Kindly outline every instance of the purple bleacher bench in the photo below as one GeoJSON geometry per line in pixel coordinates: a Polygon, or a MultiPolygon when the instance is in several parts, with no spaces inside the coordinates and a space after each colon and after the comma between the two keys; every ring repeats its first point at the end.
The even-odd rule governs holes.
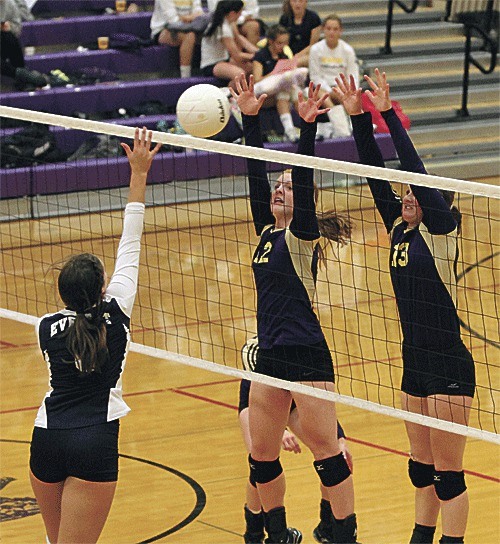
{"type": "MultiPolygon", "coordinates": [[[[58,13],[62,11],[66,12],[77,11],[103,11],[107,8],[115,9],[115,0],[37,0],[31,11],[35,16],[41,14],[54,12],[58,13]]],[[[133,0],[133,2],[143,9],[153,8],[154,0],[133,0]]]]}
{"type": "MultiPolygon", "coordinates": [[[[127,186],[129,182],[129,166],[127,157],[122,157],[49,164],[30,168],[6,169],[0,170],[0,199],[71,192],[114,188],[127,186]]],[[[195,153],[162,153],[155,158],[151,170],[149,183],[156,184],[177,181],[198,180],[201,171],[204,178],[238,175],[246,173],[246,162],[245,158],[200,151],[195,153]]],[[[316,156],[351,162],[359,162],[355,144],[353,138],[346,138],[333,141],[318,142],[316,146],[316,156]]],[[[385,160],[392,160],[397,157],[389,134],[377,134],[375,137],[385,160]]],[[[295,151],[297,146],[287,143],[265,145],[269,148],[290,151],[295,151]]],[[[270,170],[282,170],[283,165],[270,163],[270,170]]]]}
{"type": "Polygon", "coordinates": [[[135,13],[73,17],[30,21],[24,22],[22,26],[21,41],[24,46],[42,46],[60,44],[84,44],[94,41],[100,36],[107,36],[118,33],[126,33],[133,34],[145,39],[150,37],[150,28],[151,12],[139,12],[135,13]]]}
{"type": "Polygon", "coordinates": [[[193,85],[202,83],[217,84],[216,78],[194,77],[181,79],[169,78],[143,81],[103,83],[91,86],[55,88],[30,92],[4,93],[1,96],[2,105],[63,115],[73,115],[75,111],[88,113],[109,111],[121,108],[133,107],[143,101],[152,100],[159,100],[168,107],[174,108],[182,92],[193,85]]]}
{"type": "Polygon", "coordinates": [[[141,49],[136,52],[131,52],[112,49],[103,50],[71,51],[27,56],[25,60],[27,68],[47,74],[52,70],[57,69],[69,74],[85,67],[93,66],[111,71],[117,74],[144,72],[161,72],[178,65],[178,48],[166,46],[153,46],[141,49]]]}

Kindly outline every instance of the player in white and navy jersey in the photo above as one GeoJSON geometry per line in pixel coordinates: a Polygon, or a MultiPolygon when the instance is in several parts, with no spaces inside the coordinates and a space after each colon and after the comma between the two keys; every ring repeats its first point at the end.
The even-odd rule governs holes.
{"type": "MultiPolygon", "coordinates": [[[[412,184],[402,200],[393,192],[389,182],[367,178],[370,188],[391,240],[390,271],[403,333],[402,405],[406,410],[467,425],[475,387],[474,361],[461,339],[459,321],[456,305],[456,262],[458,255],[457,239],[460,227],[460,213],[452,205],[452,194],[412,184]]],[[[411,449],[409,476],[416,489],[416,521],[410,543],[432,543],[438,515],[441,509],[443,533],[440,543],[463,542],[467,520],[468,500],[463,469],[463,457],[466,440],[463,436],[406,422],[411,449]]],[[[388,125],[403,170],[425,174],[426,170],[406,131],[392,108],[385,74],[376,70],[376,82],[365,76],[372,89],[367,94],[388,125]]],[[[361,93],[353,80],[342,77],[336,81],[340,86],[337,93],[351,117],[358,152],[362,163],[384,167],[384,161],[373,135],[371,114],[362,110],[361,93]]]]}
{"type": "Polygon", "coordinates": [[[50,542],[96,542],[106,521],[114,495],[118,474],[118,443],[119,419],[130,411],[122,396],[122,377],[130,334],[130,317],[136,294],[141,239],[143,226],[146,179],[153,159],[160,147],[159,143],[151,150],[152,132],[136,129],[133,150],[126,144],[122,144],[130,162],[131,174],[128,203],[125,209],[124,222],[114,272],[109,283],[101,260],[94,255],[86,253],[70,257],[62,267],[58,279],[59,294],[65,305],[64,310],[41,317],[37,329],[40,347],[49,371],[49,389],[38,411],[32,436],[30,462],[30,478],[50,542]]]}
{"type": "MultiPolygon", "coordinates": [[[[316,213],[315,189],[312,169],[296,167],[280,176],[271,192],[264,161],[249,159],[248,166],[251,206],[256,233],[260,238],[252,263],[257,292],[257,329],[259,341],[256,372],[334,391],[334,375],[331,355],[318,319],[313,309],[313,300],[320,249],[320,226],[316,213]]],[[[303,536],[297,529],[287,528],[284,504],[285,482],[279,458],[283,433],[288,422],[290,406],[293,399],[301,414],[303,436],[315,458],[314,465],[323,484],[327,488],[335,519],[330,542],[355,542],[356,522],[354,511],[354,494],[351,473],[339,447],[336,430],[336,413],[334,403],[255,382],[250,390],[249,422],[252,445],[249,463],[262,503],[269,542],[300,542],[303,536]]],[[[267,95],[256,98],[253,87],[253,76],[248,84],[243,76],[235,80],[236,89],[233,93],[243,115],[243,125],[246,145],[263,147],[258,113],[267,95]]],[[[300,94],[298,111],[302,121],[297,154],[314,155],[317,116],[326,111],[322,109],[323,99],[319,99],[319,89],[311,83],[307,100],[300,94]]],[[[350,226],[332,212],[328,214],[336,228],[335,232],[323,230],[333,240],[340,241],[350,234],[350,226]]]]}

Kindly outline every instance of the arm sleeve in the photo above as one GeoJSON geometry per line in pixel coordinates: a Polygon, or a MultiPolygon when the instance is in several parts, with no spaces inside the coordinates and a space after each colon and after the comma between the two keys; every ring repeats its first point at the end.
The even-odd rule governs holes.
{"type": "MultiPolygon", "coordinates": [[[[371,113],[367,112],[362,114],[351,116],[354,138],[361,163],[372,166],[383,167],[385,166],[383,158],[374,136],[371,113]]],[[[396,219],[401,216],[401,200],[392,189],[390,182],[371,178],[367,178],[368,184],[372,193],[377,208],[384,222],[387,231],[390,232],[396,219]]]]}
{"type": "Polygon", "coordinates": [[[137,290],[140,249],[145,209],[145,204],[137,202],[132,202],[127,204],[124,217],[123,230],[118,249],[115,269],[105,295],[115,298],[123,312],[130,317],[135,299],[137,290]]]}
{"type": "MultiPolygon", "coordinates": [[[[290,231],[298,238],[306,240],[314,240],[320,237],[318,223],[316,213],[316,206],[314,198],[314,170],[309,168],[294,166],[292,170],[292,177],[294,204],[294,213],[293,218],[290,224],[290,231]]],[[[316,122],[308,123],[301,119],[301,127],[300,138],[297,153],[298,155],[314,156],[315,152],[315,138],[317,126],[316,122]]]]}
{"type": "MultiPolygon", "coordinates": [[[[259,237],[265,225],[274,224],[275,220],[270,208],[270,204],[271,192],[267,175],[266,164],[264,161],[253,159],[247,159],[247,164],[249,181],[251,209],[256,232],[259,237]]],[[[263,144],[259,116],[251,116],[243,114],[242,117],[244,134],[246,145],[254,147],[263,148],[263,144]]]]}
{"type": "MultiPolygon", "coordinates": [[[[410,186],[423,212],[423,217],[422,221],[428,229],[431,234],[445,234],[453,231],[456,227],[456,222],[449,207],[446,203],[440,192],[436,189],[419,186],[411,184],[410,186]]],[[[402,167],[404,171],[427,174],[425,167],[416,150],[406,130],[393,109],[381,113],[388,126],[402,167]]]]}

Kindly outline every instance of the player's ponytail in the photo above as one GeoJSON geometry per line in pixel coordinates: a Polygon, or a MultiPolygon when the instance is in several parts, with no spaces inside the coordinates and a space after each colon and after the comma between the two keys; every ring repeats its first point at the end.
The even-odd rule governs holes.
{"type": "Polygon", "coordinates": [[[332,210],[329,210],[325,212],[317,212],[318,225],[320,233],[324,238],[328,240],[327,244],[319,247],[319,259],[320,263],[326,263],[326,249],[333,241],[341,246],[348,244],[350,239],[353,228],[353,223],[347,215],[339,214],[332,210]]]}
{"type": "Polygon", "coordinates": [[[66,346],[74,358],[73,362],[84,376],[94,372],[98,372],[109,357],[106,339],[106,328],[103,313],[102,297],[105,280],[105,275],[102,263],[95,255],[85,253],[71,257],[61,269],[58,280],[59,294],[69,310],[75,311],[76,315],[73,325],[67,329],[66,346]]]}

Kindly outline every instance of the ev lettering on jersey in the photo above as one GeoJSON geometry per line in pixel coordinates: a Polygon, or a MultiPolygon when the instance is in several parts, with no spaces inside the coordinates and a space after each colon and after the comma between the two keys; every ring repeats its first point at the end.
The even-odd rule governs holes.
{"type": "Polygon", "coordinates": [[[71,326],[73,323],[75,319],[73,316],[68,316],[62,318],[54,323],[51,324],[51,328],[50,335],[52,337],[59,333],[59,332],[63,332],[66,328],[67,326],[71,326]]]}

